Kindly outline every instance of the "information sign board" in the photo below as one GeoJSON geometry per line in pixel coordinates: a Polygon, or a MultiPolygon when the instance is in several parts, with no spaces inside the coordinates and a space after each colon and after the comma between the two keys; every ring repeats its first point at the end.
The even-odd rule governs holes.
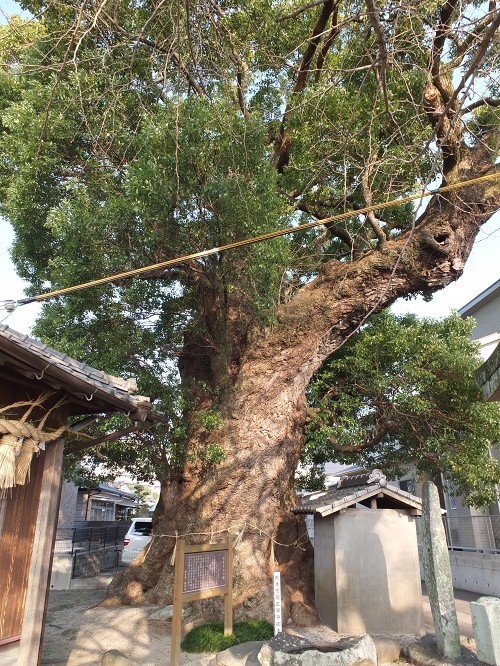
{"type": "Polygon", "coordinates": [[[183,593],[185,593],[224,587],[227,585],[227,550],[186,553],[184,560],[183,593]]]}
{"type": "Polygon", "coordinates": [[[179,666],[182,623],[182,606],[183,602],[223,595],[224,599],[224,635],[232,634],[233,619],[232,614],[232,539],[229,532],[225,543],[213,544],[186,545],[184,539],[179,539],[176,544],[171,649],[171,666],[179,666]]]}

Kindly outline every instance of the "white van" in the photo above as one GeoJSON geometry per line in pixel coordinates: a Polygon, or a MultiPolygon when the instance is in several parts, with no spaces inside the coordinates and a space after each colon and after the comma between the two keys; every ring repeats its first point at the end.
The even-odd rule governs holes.
{"type": "Polygon", "coordinates": [[[133,518],[131,524],[124,538],[123,545],[123,549],[121,557],[121,563],[126,564],[131,563],[139,553],[151,540],[152,528],[152,518],[144,517],[133,518]]]}

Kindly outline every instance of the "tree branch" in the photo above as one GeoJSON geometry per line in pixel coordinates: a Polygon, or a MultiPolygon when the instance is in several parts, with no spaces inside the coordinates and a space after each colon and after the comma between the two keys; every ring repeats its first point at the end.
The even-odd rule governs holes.
{"type": "Polygon", "coordinates": [[[317,6],[322,5],[330,0],[316,0],[302,7],[287,15],[282,16],[277,19],[278,21],[282,21],[291,19],[295,18],[308,10],[317,6]]]}
{"type": "Polygon", "coordinates": [[[461,114],[464,115],[469,113],[477,108],[483,106],[500,107],[500,99],[490,98],[482,98],[462,109],[461,114]]]}
{"type": "MultiPolygon", "coordinates": [[[[374,212],[372,211],[366,214],[366,217],[377,239],[377,246],[382,247],[387,243],[387,237],[384,231],[377,221],[374,212]]],[[[371,171],[371,166],[369,163],[364,170],[362,176],[361,184],[363,193],[367,206],[372,206],[373,202],[372,192],[369,183],[369,178],[371,171]]]]}
{"type": "Polygon", "coordinates": [[[332,15],[332,27],[324,41],[323,46],[318,56],[315,77],[315,81],[317,84],[320,80],[327,54],[332,45],[333,41],[340,31],[340,27],[338,24],[338,2],[332,15]]]}
{"type": "MultiPolygon", "coordinates": [[[[316,52],[328,22],[338,5],[338,0],[325,0],[327,1],[319,3],[324,5],[313,29],[312,34],[298,70],[296,80],[291,93],[291,98],[304,90],[306,85],[308,75],[311,70],[312,61],[316,52]]],[[[282,173],[285,166],[288,165],[291,143],[286,131],[285,121],[291,110],[290,104],[287,104],[283,117],[278,138],[275,142],[274,150],[271,160],[272,164],[276,165],[278,173],[282,173]]],[[[333,41],[330,39],[329,47],[333,41]]],[[[324,62],[325,53],[322,57],[324,62]]],[[[333,31],[329,31],[330,36],[333,31]]]]}
{"type": "Polygon", "coordinates": [[[379,73],[378,81],[383,95],[386,111],[389,112],[389,104],[386,79],[386,71],[388,58],[386,41],[379,18],[379,10],[376,8],[374,0],[366,0],[366,3],[368,11],[367,15],[374,29],[379,47],[379,54],[380,54],[378,66],[377,68],[379,73]]]}
{"type": "Polygon", "coordinates": [[[171,56],[177,65],[179,69],[184,75],[189,85],[196,93],[199,97],[206,96],[206,92],[203,86],[197,83],[190,72],[179,53],[169,48],[165,47],[154,40],[138,35],[131,34],[116,22],[113,18],[106,14],[108,20],[116,31],[134,41],[157,51],[167,56],[171,56]]]}
{"type": "Polygon", "coordinates": [[[382,425],[379,424],[373,436],[369,439],[359,444],[347,445],[337,445],[334,440],[329,440],[335,450],[344,453],[354,453],[378,446],[391,429],[391,424],[388,422],[383,422],[382,425]]]}
{"type": "Polygon", "coordinates": [[[492,10],[491,7],[489,11],[474,27],[474,28],[461,43],[457,45],[457,54],[446,66],[454,69],[459,67],[465,55],[471,47],[480,37],[482,32],[488,27],[495,12],[494,5],[492,10]]]}

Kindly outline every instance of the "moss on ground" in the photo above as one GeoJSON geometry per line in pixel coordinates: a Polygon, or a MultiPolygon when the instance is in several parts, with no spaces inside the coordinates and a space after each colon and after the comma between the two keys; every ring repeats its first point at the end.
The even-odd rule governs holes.
{"type": "Polygon", "coordinates": [[[213,623],[194,628],[186,634],[181,644],[181,648],[187,652],[199,653],[204,652],[219,652],[235,645],[251,641],[262,641],[270,639],[274,633],[273,625],[267,621],[263,620],[248,620],[233,624],[233,633],[228,636],[224,636],[224,624],[220,622],[213,623]]]}

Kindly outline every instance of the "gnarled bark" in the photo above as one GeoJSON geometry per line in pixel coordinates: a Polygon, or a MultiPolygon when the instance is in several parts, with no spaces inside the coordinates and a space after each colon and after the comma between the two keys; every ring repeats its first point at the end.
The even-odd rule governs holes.
{"type": "MultiPolygon", "coordinates": [[[[457,191],[447,196],[435,196],[413,230],[350,263],[326,262],[317,278],[299,290],[295,297],[279,311],[277,326],[251,330],[237,371],[221,405],[223,423],[216,432],[196,435],[224,447],[225,460],[212,469],[204,469],[198,464],[188,461],[181,472],[164,483],[155,518],[155,536],[145,556],[112,582],[108,599],[128,603],[171,601],[173,570],[170,560],[177,533],[193,542],[215,540],[227,529],[238,538],[235,550],[235,601],[237,614],[271,616],[271,572],[274,567],[283,572],[284,616],[297,620],[307,604],[312,602],[311,550],[303,522],[290,513],[297,500],[292,485],[303,443],[303,428],[306,416],[305,390],[312,376],[325,360],[371,314],[382,309],[402,295],[419,291],[432,292],[459,278],[479,228],[497,209],[500,192],[498,180],[457,191]]],[[[456,172],[461,181],[494,171],[486,146],[464,150],[456,172]]],[[[195,436],[191,444],[194,451],[197,444],[195,436]]]]}

